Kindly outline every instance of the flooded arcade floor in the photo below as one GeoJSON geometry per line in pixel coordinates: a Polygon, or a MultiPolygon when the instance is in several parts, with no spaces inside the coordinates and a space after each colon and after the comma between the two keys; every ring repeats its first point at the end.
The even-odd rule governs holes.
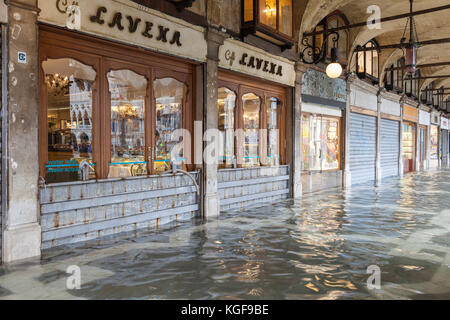
{"type": "Polygon", "coordinates": [[[206,222],[196,221],[155,233],[141,234],[137,238],[107,239],[101,241],[44,252],[41,262],[0,268],[0,299],[450,299],[450,169],[413,174],[385,181],[381,187],[366,185],[355,187],[348,191],[334,190],[314,194],[297,201],[290,200],[244,211],[223,213],[220,218],[206,222]],[[67,280],[70,275],[65,272],[70,265],[80,267],[81,289],[67,290],[67,280]],[[370,290],[366,284],[370,276],[367,271],[371,265],[381,269],[381,288],[370,290]]]}

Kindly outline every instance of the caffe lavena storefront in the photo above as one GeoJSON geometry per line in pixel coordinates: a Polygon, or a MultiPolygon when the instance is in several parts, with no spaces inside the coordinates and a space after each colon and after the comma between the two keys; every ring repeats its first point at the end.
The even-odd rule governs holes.
{"type": "Polygon", "coordinates": [[[261,202],[268,202],[286,198],[290,195],[290,170],[288,164],[286,149],[288,145],[285,138],[290,135],[290,127],[286,125],[286,118],[292,109],[292,89],[295,85],[295,73],[294,62],[268,53],[236,40],[226,39],[219,52],[218,97],[217,105],[218,111],[218,126],[221,136],[219,158],[218,187],[221,209],[235,209],[261,202]]]}
{"type": "Polygon", "coordinates": [[[205,61],[207,46],[203,29],[126,0],[116,1],[95,0],[79,2],[67,8],[56,1],[40,0],[39,5],[39,129],[39,166],[42,185],[40,191],[42,249],[142,229],[151,230],[163,224],[189,219],[200,211],[199,175],[192,161],[192,150],[185,142],[193,132],[197,101],[196,93],[196,69],[205,61]],[[173,173],[174,166],[188,173],[173,173]],[[175,147],[178,158],[172,156],[175,147]]]}

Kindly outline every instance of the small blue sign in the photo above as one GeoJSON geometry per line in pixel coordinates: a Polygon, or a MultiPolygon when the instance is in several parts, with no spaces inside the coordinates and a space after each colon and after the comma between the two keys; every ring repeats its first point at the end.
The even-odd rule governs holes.
{"type": "Polygon", "coordinates": [[[18,52],[18,63],[26,64],[27,62],[27,54],[24,52],[18,52]]]}

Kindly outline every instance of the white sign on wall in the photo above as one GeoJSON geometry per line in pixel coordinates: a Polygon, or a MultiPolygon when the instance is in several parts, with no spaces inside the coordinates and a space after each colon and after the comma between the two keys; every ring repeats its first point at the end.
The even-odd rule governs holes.
{"type": "Polygon", "coordinates": [[[449,130],[449,119],[442,117],[441,118],[441,129],[448,130],[449,130]]]}
{"type": "Polygon", "coordinates": [[[78,0],[75,5],[72,1],[50,0],[39,0],[38,4],[40,11],[38,21],[65,28],[79,30],[86,33],[169,54],[202,62],[206,60],[207,46],[203,27],[194,26],[182,20],[164,14],[158,11],[149,9],[129,0],[78,0]]]}
{"type": "Polygon", "coordinates": [[[239,41],[227,39],[219,50],[220,67],[242,73],[290,86],[295,86],[295,64],[289,60],[269,54],[262,50],[258,49],[239,41]]]}
{"type": "Polygon", "coordinates": [[[430,113],[423,110],[419,110],[419,124],[421,125],[430,126],[431,124],[431,115],[430,113]]]}

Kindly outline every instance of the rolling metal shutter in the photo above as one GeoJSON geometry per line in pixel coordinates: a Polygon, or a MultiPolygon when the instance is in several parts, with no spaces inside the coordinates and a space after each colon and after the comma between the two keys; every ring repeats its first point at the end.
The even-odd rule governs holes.
{"type": "Polygon", "coordinates": [[[376,117],[352,113],[351,112],[349,129],[350,133],[350,166],[352,185],[364,183],[375,180],[376,156],[376,117]]]}
{"type": "Polygon", "coordinates": [[[398,121],[383,119],[381,120],[380,143],[380,150],[381,174],[382,178],[397,176],[399,175],[399,157],[400,141],[399,143],[400,125],[398,121]]]}

